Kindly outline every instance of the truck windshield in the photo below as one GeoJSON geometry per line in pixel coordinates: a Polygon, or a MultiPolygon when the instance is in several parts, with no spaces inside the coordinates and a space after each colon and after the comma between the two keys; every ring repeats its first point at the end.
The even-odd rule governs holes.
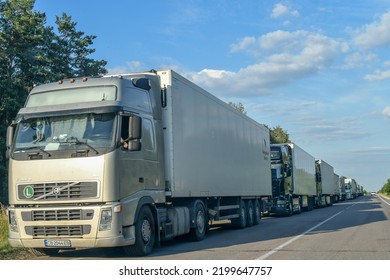
{"type": "Polygon", "coordinates": [[[95,151],[99,148],[109,148],[114,146],[114,128],[115,114],[111,113],[99,114],[89,113],[87,114],[70,115],[64,116],[40,117],[23,120],[19,123],[16,134],[15,145],[14,152],[36,149],[46,151],[66,150],[75,149],[80,149],[79,145],[84,145],[95,151]]]}

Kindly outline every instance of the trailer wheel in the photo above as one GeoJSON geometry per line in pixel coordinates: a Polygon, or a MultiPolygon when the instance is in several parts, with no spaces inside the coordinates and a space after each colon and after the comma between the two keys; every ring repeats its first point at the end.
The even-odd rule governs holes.
{"type": "Polygon", "coordinates": [[[254,200],[254,216],[253,223],[254,225],[258,225],[260,223],[261,217],[261,209],[259,201],[257,200],[258,199],[254,200]]]}
{"type": "Polygon", "coordinates": [[[253,204],[251,200],[247,200],[246,204],[247,216],[246,222],[246,226],[249,227],[253,226],[254,222],[254,216],[255,216],[253,204]]]}
{"type": "Polygon", "coordinates": [[[31,252],[36,256],[56,256],[59,252],[60,249],[56,248],[31,248],[30,251],[31,252]]]}
{"type": "Polygon", "coordinates": [[[190,229],[190,239],[194,241],[200,241],[204,239],[206,233],[208,222],[205,205],[204,204],[201,200],[197,200],[194,204],[194,214],[195,212],[194,219],[194,227],[190,229]]]}
{"type": "Polygon", "coordinates": [[[153,249],[155,241],[155,224],[153,215],[151,210],[149,206],[145,205],[140,209],[135,226],[135,243],[136,244],[124,247],[125,252],[130,255],[141,256],[145,256],[151,253],[153,249]]]}
{"type": "Polygon", "coordinates": [[[241,229],[246,227],[247,217],[246,218],[247,214],[246,206],[243,200],[240,201],[239,213],[239,217],[231,220],[232,223],[235,228],[241,229]]]}

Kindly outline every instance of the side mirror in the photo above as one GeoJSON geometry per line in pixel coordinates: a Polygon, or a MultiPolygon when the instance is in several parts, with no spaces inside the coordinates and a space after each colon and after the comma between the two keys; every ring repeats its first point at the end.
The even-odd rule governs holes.
{"type": "Polygon", "coordinates": [[[133,115],[129,117],[129,125],[128,129],[129,133],[129,137],[128,140],[142,139],[141,138],[141,117],[134,115],[133,115]]]}
{"type": "Polygon", "coordinates": [[[129,137],[128,150],[133,151],[140,151],[141,149],[141,140],[140,142],[142,135],[142,126],[141,117],[134,115],[133,115],[129,117],[129,125],[128,129],[129,133],[129,137]]]}
{"type": "Polygon", "coordinates": [[[5,158],[8,159],[9,159],[10,153],[10,151],[12,147],[14,136],[15,129],[15,125],[13,124],[9,126],[8,126],[7,130],[6,141],[6,151],[5,158]]]}

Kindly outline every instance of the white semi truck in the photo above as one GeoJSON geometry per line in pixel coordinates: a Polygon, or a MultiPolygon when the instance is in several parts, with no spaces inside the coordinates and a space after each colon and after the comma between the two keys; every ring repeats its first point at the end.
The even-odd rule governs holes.
{"type": "Polygon", "coordinates": [[[340,190],[340,176],[338,174],[334,173],[334,189],[333,202],[339,202],[341,193],[340,190]]]}
{"type": "Polygon", "coordinates": [[[317,192],[316,207],[323,207],[332,205],[334,199],[335,191],[334,170],[333,166],[329,165],[328,163],[323,160],[318,159],[320,160],[316,160],[316,178],[317,192]]]}
{"type": "Polygon", "coordinates": [[[340,176],[339,191],[340,195],[339,196],[339,200],[343,201],[347,199],[346,184],[346,179],[348,179],[344,176],[340,176]]]}
{"type": "Polygon", "coordinates": [[[314,206],[316,193],[315,164],[315,158],[307,152],[294,143],[286,143],[282,144],[271,144],[271,158],[272,180],[272,200],[270,213],[291,215],[294,213],[299,213],[303,210],[312,210],[314,206]]]}
{"type": "Polygon", "coordinates": [[[31,248],[37,254],[56,254],[62,249],[104,247],[122,247],[131,255],[147,255],[162,241],[176,236],[188,234],[195,240],[203,240],[210,221],[229,220],[239,229],[259,223],[261,216],[262,198],[271,195],[270,142],[268,129],[241,113],[172,70],[153,71],[95,78],[71,79],[38,86],[31,91],[26,102],[7,132],[7,152],[9,160],[9,242],[11,246],[31,248]]]}
{"type": "Polygon", "coordinates": [[[346,199],[348,199],[348,200],[356,198],[357,194],[357,184],[355,179],[351,178],[347,178],[345,179],[346,193],[346,199]]]}

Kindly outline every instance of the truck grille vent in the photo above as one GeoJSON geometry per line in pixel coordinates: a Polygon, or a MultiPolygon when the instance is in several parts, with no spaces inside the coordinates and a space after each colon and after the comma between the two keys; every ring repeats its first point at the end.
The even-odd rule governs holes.
{"type": "Polygon", "coordinates": [[[62,209],[58,210],[44,210],[22,211],[22,217],[23,221],[53,221],[84,220],[91,220],[93,217],[94,211],[89,209],[85,210],[77,209],[62,209]]]}
{"type": "Polygon", "coordinates": [[[87,225],[83,226],[82,225],[78,226],[46,226],[30,227],[26,227],[26,234],[31,235],[35,237],[44,236],[54,236],[58,237],[75,236],[81,236],[85,234],[89,234],[91,229],[91,227],[87,225]]]}
{"type": "Polygon", "coordinates": [[[81,210],[54,210],[50,211],[33,211],[33,221],[43,221],[62,220],[80,220],[81,216],[81,210]]]}
{"type": "Polygon", "coordinates": [[[18,195],[20,199],[27,200],[72,200],[90,198],[96,198],[98,195],[98,182],[62,182],[60,183],[50,183],[32,184],[28,184],[18,185],[18,195]]]}

